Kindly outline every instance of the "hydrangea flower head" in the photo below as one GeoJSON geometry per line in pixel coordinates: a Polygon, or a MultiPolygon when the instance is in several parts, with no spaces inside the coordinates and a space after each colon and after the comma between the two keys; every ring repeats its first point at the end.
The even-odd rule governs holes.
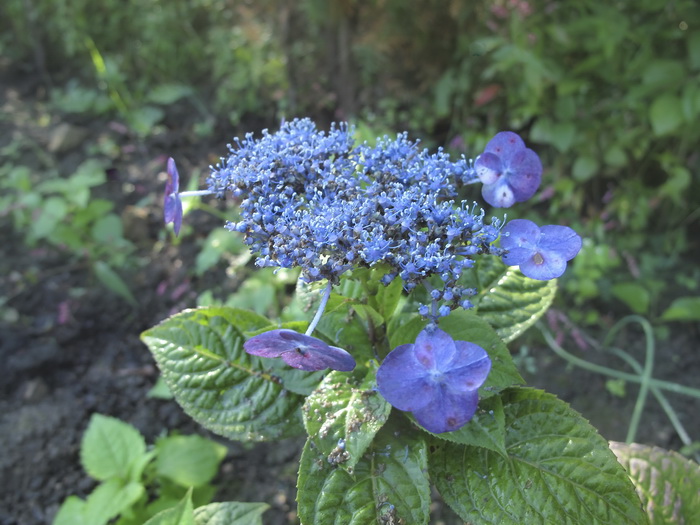
{"type": "Polygon", "coordinates": [[[540,185],[543,168],[538,155],[532,150],[526,147],[520,136],[513,132],[508,131],[498,133],[487,145],[484,152],[476,160],[474,165],[477,175],[483,184],[482,191],[483,198],[491,205],[497,207],[510,207],[516,202],[522,202],[532,197],[540,185]]]}
{"type": "Polygon", "coordinates": [[[523,219],[516,219],[507,223],[501,232],[501,247],[508,251],[502,258],[505,263],[512,266],[518,265],[522,273],[528,277],[539,280],[548,280],[556,278],[562,275],[566,269],[567,262],[575,257],[581,249],[582,241],[579,235],[572,229],[566,226],[550,225],[539,227],[531,221],[523,219]]]}
{"type": "Polygon", "coordinates": [[[262,357],[280,357],[290,366],[307,371],[316,371],[329,368],[340,371],[350,371],[354,369],[356,364],[352,356],[341,348],[330,346],[316,338],[287,329],[276,329],[253,337],[244,343],[244,348],[247,353],[262,357]]]}
{"type": "Polygon", "coordinates": [[[414,344],[400,345],[389,353],[377,371],[377,383],[379,392],[391,405],[400,410],[412,412],[419,424],[430,432],[439,433],[457,430],[471,420],[476,410],[478,402],[478,388],[484,383],[491,369],[491,361],[485,350],[474,343],[453,340],[447,333],[437,328],[423,330],[418,336],[414,344]]]}
{"type": "Polygon", "coordinates": [[[168,180],[166,184],[164,203],[164,218],[165,224],[172,223],[176,237],[178,235],[182,224],[183,211],[182,204],[179,193],[179,174],[175,162],[173,158],[169,158],[167,164],[167,170],[168,180]]]}

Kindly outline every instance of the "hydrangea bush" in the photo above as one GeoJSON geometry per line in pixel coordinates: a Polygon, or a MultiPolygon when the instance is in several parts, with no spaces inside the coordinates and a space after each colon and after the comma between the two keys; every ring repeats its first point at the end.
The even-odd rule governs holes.
{"type": "MultiPolygon", "coordinates": [[[[226,225],[233,234],[242,235],[260,267],[300,268],[295,301],[309,313],[309,319],[281,324],[240,308],[212,307],[183,311],[142,334],[174,396],[188,414],[204,426],[233,440],[264,441],[307,433],[297,480],[298,517],[305,524],[346,523],[424,524],[430,521],[431,483],[459,517],[471,523],[645,523],[647,519],[630,480],[606,442],[585,419],[552,394],[526,387],[505,345],[533,324],[551,304],[559,278],[581,247],[581,238],[569,227],[491,217],[474,202],[474,184],[481,184],[483,199],[493,207],[510,207],[535,195],[543,170],[538,156],[513,132],[498,133],[476,159],[453,159],[441,149],[432,154],[403,134],[379,139],[375,145],[355,141],[353,128],[343,123],[321,132],[309,119],[285,122],[278,131],[238,139],[211,172],[201,193],[234,200],[241,218],[226,225]]],[[[182,220],[181,194],[175,161],[169,159],[164,218],[179,231],[182,220]]]]}

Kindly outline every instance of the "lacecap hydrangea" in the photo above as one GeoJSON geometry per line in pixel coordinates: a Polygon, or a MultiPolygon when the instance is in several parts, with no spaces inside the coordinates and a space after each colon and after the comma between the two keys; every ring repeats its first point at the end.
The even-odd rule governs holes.
{"type": "MultiPolygon", "coordinates": [[[[473,162],[463,157],[455,160],[442,150],[432,153],[404,134],[379,139],[375,145],[355,141],[353,128],[345,124],[334,125],[325,133],[307,118],[284,122],[278,132],[265,131],[257,138],[250,134],[229,146],[229,154],[210,170],[205,193],[234,198],[240,210],[240,221],[227,223],[227,228],[242,234],[260,267],[301,268],[301,278],[307,282],[326,281],[321,303],[305,334],[280,329],[250,338],[243,346],[251,354],[266,357],[281,357],[288,365],[305,370],[352,370],[356,364],[350,353],[311,337],[333,288],[344,273],[357,268],[383,268],[382,285],[399,278],[406,293],[422,288],[429,301],[418,306],[418,312],[429,322],[414,344],[401,346],[386,355],[377,373],[379,392],[397,409],[412,412],[419,424],[434,432],[453,431],[469,421],[477,408],[478,390],[491,368],[487,351],[467,341],[455,341],[438,327],[439,320],[457,308],[472,308],[469,298],[478,291],[462,285],[460,280],[480,256],[499,256],[535,280],[557,278],[580,247],[580,238],[569,228],[557,226],[526,228],[515,220],[505,224],[497,218],[487,220],[484,210],[459,198],[466,185],[483,182],[483,197],[492,206],[508,207],[532,196],[540,185],[542,169],[538,156],[513,132],[499,133],[473,162]]],[[[170,177],[166,197],[166,218],[180,228],[181,210],[177,173],[174,161],[167,166],[170,177]]]]}

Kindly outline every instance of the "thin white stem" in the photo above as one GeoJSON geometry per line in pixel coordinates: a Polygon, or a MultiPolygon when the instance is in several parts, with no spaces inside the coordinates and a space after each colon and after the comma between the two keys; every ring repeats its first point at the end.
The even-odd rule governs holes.
{"type": "Polygon", "coordinates": [[[313,319],[309,325],[304,335],[310,336],[320,320],[323,313],[325,309],[326,305],[331,293],[332,287],[331,282],[329,281],[320,302],[319,307],[313,319]]]}
{"type": "Polygon", "coordinates": [[[179,195],[181,197],[186,197],[201,196],[210,195],[214,194],[214,192],[207,190],[198,190],[196,191],[190,191],[180,192],[179,195]]]}

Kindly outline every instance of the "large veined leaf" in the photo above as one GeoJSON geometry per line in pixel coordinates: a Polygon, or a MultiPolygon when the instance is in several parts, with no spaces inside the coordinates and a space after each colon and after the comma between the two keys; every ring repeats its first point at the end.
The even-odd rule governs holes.
{"type": "Polygon", "coordinates": [[[546,311],[553,301],[556,291],[556,280],[540,281],[525,277],[516,267],[508,267],[498,257],[481,258],[475,266],[474,270],[468,274],[468,285],[476,288],[479,292],[472,300],[480,317],[490,323],[501,338],[507,343],[516,338],[536,322],[546,311]]]}
{"type": "Polygon", "coordinates": [[[344,372],[332,372],[326,376],[314,393],[308,397],[303,408],[304,424],[311,441],[319,454],[323,454],[328,462],[351,471],[364,454],[377,432],[387,420],[391,407],[374,387],[376,382],[376,370],[371,367],[363,380],[356,380],[344,372]]]}
{"type": "Polygon", "coordinates": [[[303,431],[300,408],[305,398],[286,389],[280,376],[288,368],[280,359],[266,359],[248,355],[243,349],[244,335],[270,325],[268,320],[251,312],[227,307],[208,307],[179,313],[143,333],[141,338],[154,355],[166,383],[177,401],[190,416],[205,427],[230,439],[260,441],[298,434],[303,431]]]}
{"type": "Polygon", "coordinates": [[[691,524],[700,523],[700,465],[672,451],[638,444],[630,444],[610,442],[611,448],[627,471],[636,488],[651,523],[657,525],[672,523],[677,524],[691,524]]]}
{"type": "Polygon", "coordinates": [[[302,523],[318,525],[363,525],[371,523],[403,523],[417,525],[428,523],[430,496],[430,489],[426,474],[427,464],[427,450],[424,435],[402,425],[391,422],[402,421],[397,418],[388,422],[379,432],[363,457],[356,465],[352,473],[329,463],[325,455],[313,447],[311,440],[307,440],[301,459],[297,488],[298,513],[302,523]]]}
{"type": "Polygon", "coordinates": [[[518,525],[533,523],[559,524],[579,524],[640,525],[648,522],[630,480],[606,442],[583,417],[553,395],[533,389],[513,388],[502,393],[506,427],[506,458],[489,449],[435,440],[431,440],[430,474],[443,498],[466,522],[483,524],[518,525]]]}

